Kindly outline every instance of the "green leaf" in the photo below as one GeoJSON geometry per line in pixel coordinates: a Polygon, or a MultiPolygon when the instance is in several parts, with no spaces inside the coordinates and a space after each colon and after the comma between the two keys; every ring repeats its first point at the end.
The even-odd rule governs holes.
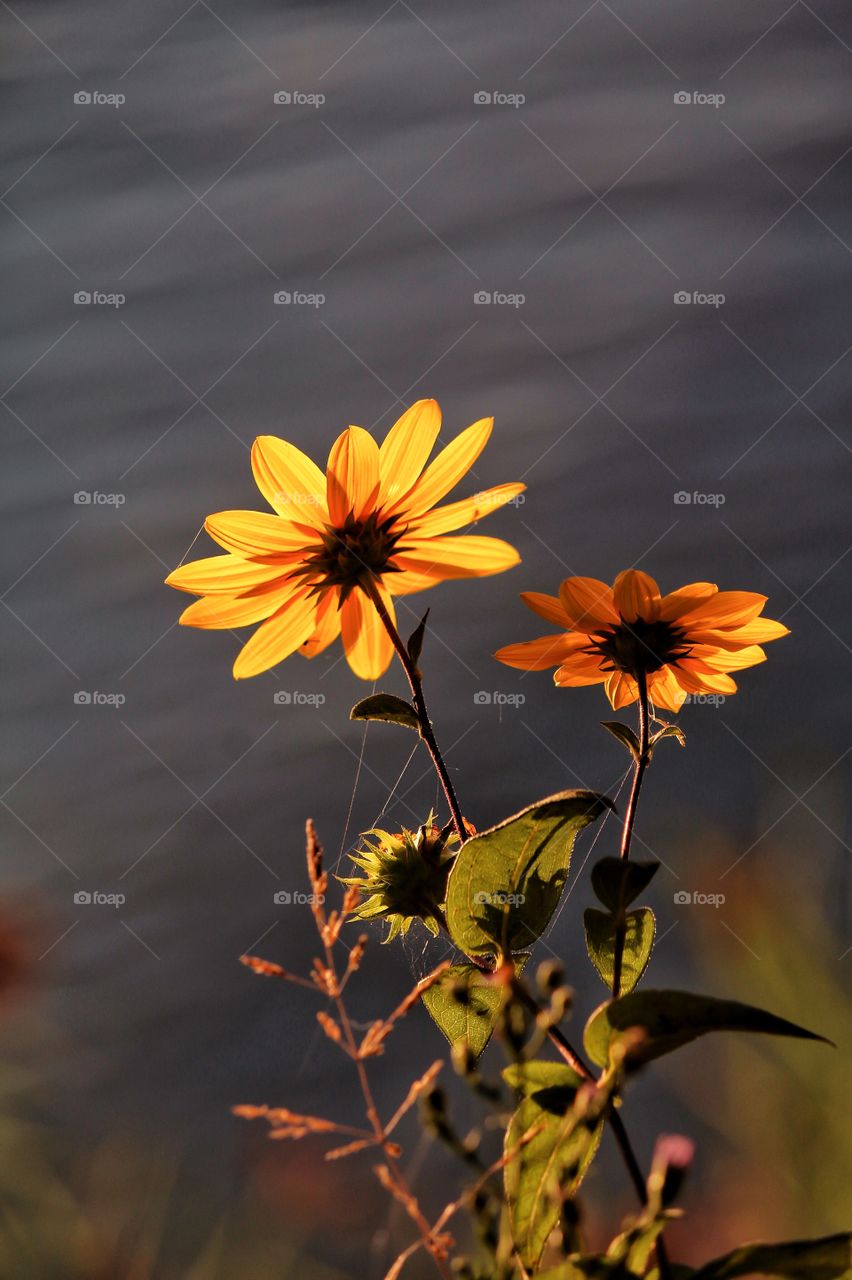
{"type": "Polygon", "coordinates": [[[430,610],[428,609],[407,642],[407,650],[410,658],[415,667],[417,667],[422,650],[427,620],[430,610]]]}
{"type": "Polygon", "coordinates": [[[651,881],[659,868],[660,863],[656,861],[643,862],[626,860],[615,857],[606,857],[597,862],[591,872],[592,887],[599,900],[612,912],[618,912],[635,900],[645,889],[651,881]]]}
{"type": "Polygon", "coordinates": [[[640,743],[633,729],[621,722],[608,722],[601,722],[603,727],[608,731],[627,748],[634,760],[638,760],[640,753],[640,743]]]}
{"type": "MultiPolygon", "coordinates": [[[[625,939],[622,959],[620,983],[622,995],[628,994],[637,986],[648,965],[655,937],[655,918],[652,909],[644,907],[627,914],[625,939]]],[[[589,908],[584,912],[584,919],[587,950],[594,967],[608,989],[612,990],[617,921],[615,916],[589,908]]]]}
{"type": "Polygon", "coordinates": [[[503,1078],[510,1087],[526,1095],[555,1090],[569,1091],[571,1098],[583,1081],[581,1076],[567,1064],[543,1060],[531,1060],[513,1064],[505,1068],[502,1073],[503,1078]]]}
{"type": "MultiPolygon", "coordinates": [[[[464,1040],[477,1058],[483,1052],[491,1036],[499,1014],[503,995],[503,987],[489,979],[489,975],[472,964],[462,963],[450,967],[439,981],[425,991],[421,999],[434,1021],[452,1046],[464,1040]]],[[[522,974],[529,957],[523,955],[514,957],[516,972],[522,974]]]]}
{"type": "Polygon", "coordinates": [[[734,1277],[756,1274],[792,1278],[796,1280],[835,1280],[852,1275],[852,1231],[816,1239],[771,1244],[767,1243],[748,1244],[704,1265],[694,1273],[695,1280],[730,1280],[734,1277]]]}
{"type": "Polygon", "coordinates": [[[614,1036],[630,1028],[639,1027],[645,1032],[646,1040],[631,1056],[635,1063],[644,1063],[668,1053],[709,1032],[722,1030],[751,1032],[830,1042],[826,1038],[761,1009],[738,1002],[673,990],[646,990],[629,994],[603,1004],[592,1014],[585,1028],[584,1043],[588,1054],[594,1062],[603,1067],[607,1065],[610,1044],[614,1036]]]}
{"type": "Polygon", "coordinates": [[[671,737],[678,741],[681,747],[686,747],[686,740],[684,732],[678,725],[672,724],[665,724],[664,727],[653,733],[650,739],[649,745],[652,750],[659,740],[671,737]]]}
{"type": "Polygon", "coordinates": [[[542,934],[555,910],[566,881],[573,844],[579,831],[613,805],[605,796],[582,790],[562,792],[540,801],[517,814],[467,840],[461,848],[449,876],[446,909],[449,930],[456,945],[468,955],[507,955],[527,948],[542,934]]]}
{"type": "Polygon", "coordinates": [[[383,693],[378,693],[358,702],[350,711],[350,720],[380,720],[405,726],[419,732],[420,728],[418,717],[414,709],[409,703],[394,695],[383,693]]]}
{"type": "Polygon", "coordinates": [[[574,1195],[596,1153],[604,1121],[598,1118],[591,1128],[573,1114],[570,1104],[575,1092],[568,1087],[544,1089],[523,1098],[507,1129],[504,1149],[507,1160],[504,1173],[506,1194],[510,1210],[513,1238],[523,1263],[530,1269],[535,1267],[559,1218],[561,1201],[574,1195]],[[532,1130],[537,1130],[529,1141],[520,1146],[522,1139],[532,1130]]]}

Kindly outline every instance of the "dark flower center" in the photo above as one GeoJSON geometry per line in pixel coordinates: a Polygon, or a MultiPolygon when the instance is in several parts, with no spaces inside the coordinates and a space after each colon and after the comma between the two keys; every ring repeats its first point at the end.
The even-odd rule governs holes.
{"type": "Polygon", "coordinates": [[[320,546],[306,558],[298,573],[318,580],[316,590],[323,590],[332,587],[340,587],[344,599],[357,584],[371,577],[376,578],[398,570],[388,562],[396,549],[403,531],[395,528],[393,518],[382,519],[377,512],[362,520],[356,520],[351,514],[341,527],[328,526],[326,532],[321,535],[320,546]]]}
{"type": "Polygon", "coordinates": [[[589,651],[600,655],[606,659],[610,669],[625,672],[634,677],[654,672],[688,654],[690,650],[685,641],[685,632],[665,621],[646,621],[641,618],[629,623],[622,618],[621,623],[612,629],[595,633],[589,651]]]}

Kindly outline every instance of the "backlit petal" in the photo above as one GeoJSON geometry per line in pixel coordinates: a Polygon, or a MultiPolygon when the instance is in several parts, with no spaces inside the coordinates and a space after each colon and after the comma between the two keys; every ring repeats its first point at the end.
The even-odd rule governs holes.
{"type": "Polygon", "coordinates": [[[277,513],[321,529],[328,521],[326,506],[326,478],[313,461],[295,446],[284,440],[269,435],[258,437],[253,443],[251,459],[254,478],[262,494],[277,513]]]}
{"type": "Polygon", "coordinates": [[[665,667],[650,676],[648,681],[649,693],[652,702],[659,708],[663,708],[673,712],[678,712],[686,698],[685,690],[679,684],[671,667],[665,667]]]}
{"type": "Polygon", "coordinates": [[[250,625],[265,620],[284,604],[299,589],[299,582],[286,582],[255,594],[238,597],[208,596],[197,600],[184,611],[179,619],[180,625],[209,629],[228,629],[250,625]]]}
{"type": "Polygon", "coordinates": [[[216,513],[207,517],[204,527],[212,538],[226,549],[244,558],[266,564],[291,563],[313,544],[316,537],[315,531],[277,516],[265,513],[235,510],[216,513]]]}
{"type": "Polygon", "coordinates": [[[281,568],[252,562],[232,554],[227,554],[204,558],[179,567],[167,577],[166,584],[182,591],[197,595],[219,594],[224,595],[237,595],[272,582],[281,575],[281,568]]]}
{"type": "Polygon", "coordinates": [[[327,502],[330,521],[334,526],[342,525],[350,513],[359,520],[373,511],[378,493],[379,483],[379,449],[371,435],[361,427],[349,426],[337,439],[330,452],[327,473],[327,502]]]}
{"type": "Polygon", "coordinates": [[[300,653],[311,660],[322,652],[335,640],[341,631],[341,614],[339,606],[339,592],[335,590],[327,590],[322,597],[317,611],[314,630],[310,637],[300,648],[300,653]]]}
{"type": "Polygon", "coordinates": [[[545,636],[535,639],[506,646],[497,651],[493,656],[499,661],[513,668],[536,671],[543,670],[563,664],[576,650],[579,645],[585,644],[585,638],[564,634],[545,636]]]}
{"type": "Polygon", "coordinates": [[[618,574],[613,585],[613,595],[615,606],[627,622],[634,622],[640,618],[646,621],[653,621],[657,619],[660,602],[660,592],[657,582],[648,575],[635,569],[629,569],[618,574]]]}
{"type": "Polygon", "coordinates": [[[520,556],[513,546],[499,539],[470,535],[429,539],[404,538],[404,552],[394,556],[393,561],[402,570],[435,575],[435,580],[486,576],[507,570],[520,562],[520,556]]]}
{"type": "Polygon", "coordinates": [[[238,655],[233,668],[234,678],[241,679],[256,675],[277,665],[302,645],[313,632],[317,609],[317,598],[308,594],[308,589],[304,588],[302,592],[293,596],[269,618],[259,626],[238,655]]]}
{"type": "Polygon", "coordinates": [[[613,709],[617,710],[637,700],[639,695],[637,682],[629,675],[616,671],[609,676],[606,683],[605,690],[613,709]]]}
{"type": "Polygon", "coordinates": [[[560,687],[578,687],[589,686],[604,683],[608,678],[608,673],[600,669],[580,668],[570,663],[561,666],[555,671],[553,679],[555,684],[560,687]]]}
{"type": "Polygon", "coordinates": [[[380,447],[380,506],[390,506],[412,488],[426,464],[439,433],[441,424],[441,412],[436,400],[424,399],[416,402],[392,426],[380,447]]]}
{"type": "Polygon", "coordinates": [[[781,623],[767,618],[759,617],[744,625],[728,629],[717,629],[702,631],[695,631],[690,627],[689,638],[691,643],[700,643],[731,650],[753,644],[763,644],[790,634],[789,629],[781,623]]]}
{"type": "Polygon", "coordinates": [[[409,528],[412,535],[418,537],[430,537],[450,532],[475,522],[506,504],[525,490],[526,486],[521,483],[509,483],[494,487],[444,507],[435,508],[412,521],[409,528]]]}
{"type": "Polygon", "coordinates": [[[736,682],[729,675],[722,673],[709,674],[699,673],[684,669],[682,665],[678,664],[675,670],[677,681],[687,692],[700,694],[707,693],[734,694],[737,690],[736,682]]]}
{"type": "MultiPolygon", "coordinates": [[[[374,680],[383,675],[390,663],[393,655],[393,644],[372,602],[359,588],[352,591],[343,604],[341,612],[343,644],[349,666],[358,677],[367,680],[374,680]]],[[[379,585],[379,590],[391,619],[395,619],[393,603],[387,591],[379,585]]]]}
{"type": "Polygon", "coordinates": [[[397,572],[387,573],[383,578],[384,586],[395,596],[402,596],[412,594],[436,586],[437,580],[434,574],[410,571],[412,572],[397,572]]]}
{"type": "Polygon", "coordinates": [[[718,592],[718,588],[715,584],[704,582],[696,582],[685,586],[663,597],[659,609],[659,618],[668,621],[675,621],[698,604],[707,600],[718,592]]]}
{"type": "Polygon", "coordinates": [[[756,645],[747,646],[737,651],[728,651],[705,645],[695,645],[690,650],[688,657],[679,660],[679,665],[685,665],[687,669],[694,671],[731,671],[740,670],[761,663],[767,659],[764,650],[756,645]]]}
{"type": "Polygon", "coordinates": [[[519,597],[534,613],[546,620],[565,629],[572,627],[571,620],[559,598],[548,594],[533,592],[522,592],[519,597]]]}
{"type": "Polygon", "coordinates": [[[620,619],[614,605],[611,587],[599,580],[585,577],[573,577],[564,580],[560,586],[560,599],[573,627],[588,633],[616,625],[620,619]]]}
{"type": "Polygon", "coordinates": [[[394,508],[404,514],[405,518],[410,520],[424,513],[442,499],[461,479],[471,468],[487,443],[493,427],[493,418],[485,418],[473,424],[461,433],[442,450],[428,467],[409,494],[394,504],[394,508]]]}
{"type": "Polygon", "coordinates": [[[767,597],[756,593],[741,591],[723,591],[716,594],[681,616],[680,625],[688,631],[692,629],[711,629],[744,625],[757,617],[766,603],[767,597]]]}

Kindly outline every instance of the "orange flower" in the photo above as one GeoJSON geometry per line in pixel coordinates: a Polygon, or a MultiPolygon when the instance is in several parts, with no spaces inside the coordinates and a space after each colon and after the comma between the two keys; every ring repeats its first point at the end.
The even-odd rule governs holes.
{"type": "Polygon", "coordinates": [[[411,594],[448,579],[487,576],[513,567],[521,559],[513,547],[499,539],[469,535],[440,537],[475,522],[523,492],[524,484],[504,484],[440,508],[434,507],[472,467],[490,437],[494,419],[481,419],[460,434],[426,465],[441,428],[441,412],[435,400],[419,400],[399,418],[379,447],[364,429],[351,425],[333,444],[325,474],[297,447],[272,435],[257,438],[251,451],[254,479],[275,514],[231,510],[207,517],[204,528],[229,554],[206,558],[178,568],[166,580],[168,585],[201,597],[181,614],[181,625],[225,629],[261,623],[240,652],[233,668],[236,679],[267,671],[298,649],[312,659],[341,635],[349,666],[358,676],[371,681],[384,673],[393,655],[392,642],[365,588],[376,589],[392,621],[395,617],[391,596],[411,594]]]}
{"type": "Polygon", "coordinates": [[[732,694],[738,688],[730,673],[765,661],[762,644],[790,633],[781,623],[760,616],[767,597],[744,591],[720,591],[713,583],[695,582],[663,597],[654,578],[633,569],[618,574],[612,587],[596,579],[575,577],[563,580],[558,597],[528,591],[520,597],[535,613],[563,629],[561,633],[504,647],[495,656],[506,665],[530,671],[556,667],[554,682],[559,686],[604,684],[611,705],[616,709],[638,700],[641,682],[645,683],[654,704],[677,712],[688,694],[732,694]]]}

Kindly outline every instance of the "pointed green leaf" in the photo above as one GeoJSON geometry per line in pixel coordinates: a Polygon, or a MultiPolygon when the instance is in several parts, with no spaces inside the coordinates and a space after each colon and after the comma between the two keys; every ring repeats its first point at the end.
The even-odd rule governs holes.
{"type": "Polygon", "coordinates": [[[789,1277],[793,1280],[837,1280],[852,1275],[852,1231],[821,1238],[772,1244],[766,1243],[748,1244],[704,1265],[694,1273],[695,1280],[731,1280],[735,1277],[755,1275],[789,1277]]]}
{"type": "Polygon", "coordinates": [[[640,743],[634,730],[621,722],[608,722],[601,722],[602,726],[627,748],[634,760],[638,760],[640,752],[640,743]]]}
{"type": "Polygon", "coordinates": [[[507,1129],[504,1148],[507,1159],[504,1172],[506,1194],[510,1210],[513,1238],[523,1263],[530,1269],[535,1267],[559,1218],[561,1201],[574,1195],[597,1151],[603,1125],[599,1118],[591,1127],[575,1116],[570,1104],[574,1094],[570,1088],[542,1090],[523,1098],[507,1129]],[[523,1137],[532,1131],[535,1135],[522,1145],[523,1137]]]}
{"type": "MultiPolygon", "coordinates": [[[[462,963],[450,967],[439,981],[425,991],[420,998],[436,1024],[452,1046],[461,1041],[466,1042],[476,1058],[483,1052],[491,1036],[499,1014],[503,995],[503,987],[489,979],[489,975],[472,964],[462,963]]],[[[523,955],[514,957],[516,972],[522,973],[529,957],[523,955]]]]}
{"type": "Polygon", "coordinates": [[[664,727],[652,734],[649,745],[653,749],[659,740],[671,737],[678,741],[681,747],[686,747],[686,740],[684,732],[678,725],[672,724],[665,724],[664,727]]]}
{"type": "Polygon", "coordinates": [[[411,635],[407,643],[407,649],[409,656],[415,667],[418,665],[419,659],[422,651],[422,647],[425,634],[426,624],[430,610],[428,608],[421,621],[411,635]]]}
{"type": "MultiPolygon", "coordinates": [[[[625,920],[626,928],[620,979],[621,995],[627,994],[635,988],[646,970],[650,958],[655,936],[655,918],[652,909],[645,907],[628,913],[625,920]]],[[[607,988],[611,990],[613,983],[614,954],[617,923],[613,915],[590,908],[584,912],[584,918],[587,950],[593,965],[607,988]]]]}
{"type": "Polygon", "coordinates": [[[646,1042],[632,1054],[633,1062],[644,1063],[668,1053],[709,1032],[725,1030],[751,1032],[830,1042],[826,1038],[761,1009],[738,1002],[673,990],[646,990],[629,994],[603,1004],[593,1013],[586,1026],[583,1040],[587,1052],[594,1062],[603,1067],[607,1064],[610,1044],[614,1036],[630,1028],[638,1027],[645,1032],[646,1042]]]}
{"type": "Polygon", "coordinates": [[[637,861],[629,861],[615,857],[606,857],[597,862],[591,872],[592,887],[599,900],[613,913],[625,908],[643,892],[659,869],[660,863],[656,861],[643,862],[637,861]]]}
{"type": "Polygon", "coordinates": [[[409,703],[394,695],[383,693],[378,693],[358,702],[350,711],[350,720],[380,720],[405,726],[419,732],[419,722],[415,710],[409,703]]]}
{"type": "Polygon", "coordinates": [[[540,801],[494,827],[468,839],[461,848],[449,876],[446,909],[449,930],[456,945],[468,955],[509,954],[528,948],[543,932],[555,910],[566,881],[573,844],[579,831],[613,805],[606,797],[586,790],[563,792],[540,801]]]}

